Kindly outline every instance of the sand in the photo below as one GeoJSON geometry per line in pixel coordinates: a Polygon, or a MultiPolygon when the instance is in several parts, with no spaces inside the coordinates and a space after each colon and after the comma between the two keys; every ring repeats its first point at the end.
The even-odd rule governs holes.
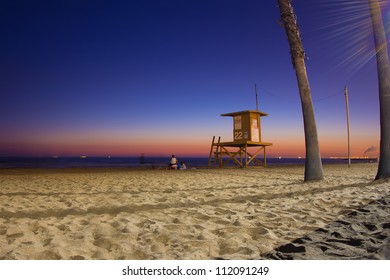
{"type": "Polygon", "coordinates": [[[303,183],[304,166],[275,166],[267,168],[229,169],[158,170],[104,169],[0,170],[0,259],[108,259],[112,260],[123,259],[294,259],[389,259],[390,243],[390,180],[373,181],[377,168],[377,163],[361,164],[324,166],[325,180],[319,182],[303,183]]]}

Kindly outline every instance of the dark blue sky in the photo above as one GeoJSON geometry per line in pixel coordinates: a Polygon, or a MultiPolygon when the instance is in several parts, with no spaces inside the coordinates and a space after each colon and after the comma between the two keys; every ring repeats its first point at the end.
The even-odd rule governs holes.
{"type": "MultiPolygon", "coordinates": [[[[275,143],[269,153],[276,155],[303,155],[303,135],[301,111],[297,85],[284,30],[278,23],[280,17],[276,1],[268,0],[204,0],[74,1],[1,1],[0,8],[0,98],[0,155],[80,155],[137,155],[142,152],[153,154],[207,154],[212,135],[221,135],[223,140],[230,141],[232,137],[232,120],[218,116],[223,113],[255,108],[254,83],[259,89],[260,109],[270,114],[263,121],[263,140],[275,143]]],[[[378,100],[375,59],[368,60],[374,53],[366,1],[293,0],[308,57],[307,66],[315,106],[321,145],[325,155],[345,155],[345,107],[343,89],[346,84],[350,88],[353,155],[361,155],[366,148],[379,145],[378,100]]],[[[383,6],[385,25],[389,26],[388,5],[383,6]]]]}

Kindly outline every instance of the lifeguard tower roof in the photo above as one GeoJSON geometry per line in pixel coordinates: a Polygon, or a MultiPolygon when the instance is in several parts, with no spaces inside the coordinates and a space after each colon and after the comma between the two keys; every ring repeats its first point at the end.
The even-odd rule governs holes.
{"type": "Polygon", "coordinates": [[[246,114],[250,113],[259,114],[261,116],[268,116],[268,114],[260,111],[254,110],[248,110],[244,111],[241,111],[229,113],[221,114],[221,116],[230,116],[234,117],[234,116],[246,114]]]}

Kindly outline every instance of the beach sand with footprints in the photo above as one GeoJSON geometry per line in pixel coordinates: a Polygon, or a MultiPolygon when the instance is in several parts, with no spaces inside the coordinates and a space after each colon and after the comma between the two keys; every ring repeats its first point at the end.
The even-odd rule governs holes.
{"type": "Polygon", "coordinates": [[[181,171],[118,169],[10,169],[0,170],[0,259],[111,259],[199,259],[203,260],[218,259],[389,259],[390,243],[390,180],[373,181],[377,168],[377,163],[361,164],[324,166],[325,181],[303,183],[304,166],[272,166],[268,168],[226,169],[198,169],[181,171]]]}

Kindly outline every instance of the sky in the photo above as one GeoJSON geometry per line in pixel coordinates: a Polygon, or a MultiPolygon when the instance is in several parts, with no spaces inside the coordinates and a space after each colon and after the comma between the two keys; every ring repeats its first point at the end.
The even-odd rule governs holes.
{"type": "MultiPolygon", "coordinates": [[[[77,0],[40,1],[15,0],[0,2],[0,156],[137,156],[143,153],[148,156],[208,156],[212,137],[220,135],[223,142],[233,141],[233,122],[231,117],[220,117],[224,113],[256,109],[254,84],[258,86],[259,110],[268,113],[261,119],[262,141],[274,143],[267,150],[268,156],[296,157],[305,155],[302,113],[296,77],[291,62],[286,34],[281,24],[277,0],[133,0],[129,1],[77,0]]],[[[322,157],[347,156],[346,108],[343,87],[348,86],[351,127],[351,156],[377,156],[379,152],[379,103],[375,55],[367,0],[294,0],[293,4],[300,28],[307,57],[306,64],[315,112],[322,157]]],[[[390,27],[390,3],[383,1],[382,12],[388,38],[390,27]]]]}

